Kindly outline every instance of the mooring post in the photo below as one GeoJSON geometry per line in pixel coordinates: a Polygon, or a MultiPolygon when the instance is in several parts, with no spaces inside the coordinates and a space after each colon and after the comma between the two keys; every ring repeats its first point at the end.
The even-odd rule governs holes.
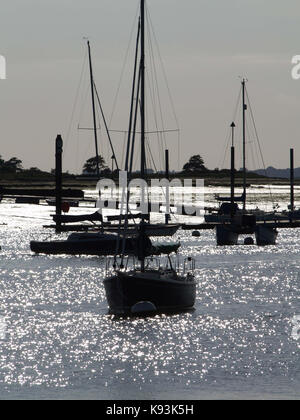
{"type": "MultiPolygon", "coordinates": [[[[169,184],[166,189],[166,208],[165,219],[165,223],[167,224],[169,223],[170,215],[170,205],[169,188],[169,184]]],[[[167,180],[168,182],[169,180],[169,150],[165,150],[165,176],[167,180]]]]}
{"type": "Polygon", "coordinates": [[[56,178],[55,176],[56,182],[56,231],[57,233],[61,232],[61,225],[62,203],[62,159],[63,145],[63,141],[61,135],[57,135],[56,142],[56,154],[55,152],[56,162],[55,172],[56,178]]]}
{"type": "Polygon", "coordinates": [[[232,122],[231,127],[232,133],[232,137],[231,156],[231,216],[232,218],[234,214],[235,192],[235,158],[234,139],[234,131],[235,127],[236,127],[234,122],[232,122]]]}
{"type": "Polygon", "coordinates": [[[293,212],[294,210],[294,149],[291,148],[290,151],[290,211],[293,212]]]}

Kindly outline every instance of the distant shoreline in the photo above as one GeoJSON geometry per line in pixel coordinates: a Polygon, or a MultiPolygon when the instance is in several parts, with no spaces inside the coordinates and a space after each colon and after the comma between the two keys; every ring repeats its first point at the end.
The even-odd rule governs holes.
{"type": "MultiPolygon", "coordinates": [[[[22,188],[26,187],[35,188],[55,188],[55,184],[54,180],[39,180],[34,179],[30,180],[14,180],[0,180],[0,187],[22,188]]],[[[276,178],[256,177],[247,178],[247,186],[254,185],[275,185],[290,186],[290,179],[276,178]]],[[[95,179],[72,179],[68,178],[63,181],[63,185],[65,188],[84,189],[91,189],[95,188],[97,183],[95,179]]],[[[205,186],[226,187],[230,187],[230,177],[200,177],[191,176],[191,177],[195,183],[197,179],[204,179],[205,186]]],[[[242,178],[236,178],[236,188],[242,187],[242,178]]],[[[294,183],[298,187],[300,184],[300,179],[296,179],[294,183]]],[[[183,177],[178,175],[178,179],[188,179],[188,176],[183,177]]]]}

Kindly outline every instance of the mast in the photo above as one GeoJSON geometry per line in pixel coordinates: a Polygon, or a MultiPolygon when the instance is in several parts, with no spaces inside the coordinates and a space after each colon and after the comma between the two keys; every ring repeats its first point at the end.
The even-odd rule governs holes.
{"type": "Polygon", "coordinates": [[[141,110],[141,178],[144,179],[145,177],[145,1],[141,0],[141,60],[140,64],[141,68],[141,102],[140,106],[141,110]]]}
{"type": "Polygon", "coordinates": [[[95,101],[94,83],[93,72],[91,54],[90,44],[88,39],[87,43],[88,47],[89,60],[90,76],[91,91],[92,103],[93,117],[94,135],[95,140],[96,160],[96,165],[97,175],[98,179],[100,177],[99,162],[98,143],[97,134],[97,128],[96,124],[97,124],[96,120],[95,101]]]}
{"type": "Polygon", "coordinates": [[[133,164],[134,150],[135,146],[136,128],[137,120],[139,107],[140,103],[139,99],[140,91],[140,86],[141,72],[139,68],[138,80],[137,87],[136,99],[137,98],[135,106],[135,110],[134,117],[132,133],[131,150],[130,163],[129,170],[130,174],[132,172],[133,164]]]}
{"type": "MultiPolygon", "coordinates": [[[[145,1],[141,0],[140,5],[140,11],[141,15],[140,19],[141,29],[141,59],[140,63],[141,79],[141,102],[140,106],[141,118],[141,179],[145,179],[145,1]]],[[[141,247],[142,245],[141,254],[141,271],[143,272],[145,269],[145,248],[143,239],[144,237],[144,230],[145,218],[142,214],[141,225],[141,247]]],[[[145,198],[145,191],[142,191],[142,200],[146,199],[145,198]]]]}
{"type": "MultiPolygon", "coordinates": [[[[131,104],[129,122],[128,136],[127,145],[127,150],[125,162],[125,171],[128,171],[129,167],[129,161],[130,155],[129,157],[130,152],[132,129],[134,106],[134,98],[136,86],[137,63],[138,57],[138,50],[140,35],[140,25],[141,27],[140,20],[139,21],[138,28],[138,32],[136,42],[135,61],[134,66],[134,70],[132,88],[131,104]]],[[[139,88],[137,85],[137,92],[139,88]]],[[[137,96],[137,100],[138,102],[138,98],[137,96]]],[[[138,82],[139,84],[139,79],[138,82]]]]}
{"type": "Polygon", "coordinates": [[[246,81],[244,78],[242,81],[242,97],[243,107],[242,111],[243,115],[243,210],[245,210],[246,206],[246,131],[245,114],[246,109],[247,111],[247,106],[245,102],[245,85],[246,81]]]}

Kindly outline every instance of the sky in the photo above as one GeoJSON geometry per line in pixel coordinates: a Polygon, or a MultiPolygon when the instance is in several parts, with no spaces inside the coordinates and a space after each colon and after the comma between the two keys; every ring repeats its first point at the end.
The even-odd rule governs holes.
{"type": "MultiPolygon", "coordinates": [[[[200,154],[209,168],[230,166],[224,152],[240,89],[241,77],[248,78],[247,86],[265,165],[283,168],[289,167],[289,148],[295,148],[295,166],[300,166],[299,130],[300,126],[300,81],[292,78],[292,57],[300,54],[300,4],[298,0],[181,0],[146,0],[163,64],[168,83],[161,96],[162,106],[168,117],[164,129],[180,129],[180,136],[175,132],[167,135],[166,145],[170,151],[172,169],[179,169],[193,154],[200,154]],[[172,122],[173,105],[176,117],[172,122]],[[167,91],[171,92],[171,101],[167,91]]],[[[78,130],[78,126],[91,128],[92,122],[86,65],[86,42],[83,38],[88,37],[91,41],[95,79],[109,127],[113,130],[127,130],[130,100],[130,82],[132,78],[132,58],[136,27],[134,23],[139,4],[139,0],[0,0],[0,54],[6,58],[7,80],[0,80],[0,155],[6,159],[17,155],[22,161],[25,168],[33,167],[48,170],[54,167],[54,142],[57,134],[61,134],[64,141],[64,169],[79,173],[85,160],[95,154],[92,131],[78,130]]],[[[111,133],[119,161],[123,161],[125,137],[122,133],[111,133]]],[[[102,127],[100,136],[100,150],[110,167],[111,153],[102,127]]],[[[163,157],[153,139],[153,155],[158,167],[163,157]]],[[[237,147],[241,142],[241,121],[237,115],[236,141],[237,147]]],[[[262,162],[253,162],[253,166],[262,167],[262,162]]],[[[149,130],[154,128],[149,122],[149,130]]],[[[249,148],[252,141],[249,137],[249,148]]]]}

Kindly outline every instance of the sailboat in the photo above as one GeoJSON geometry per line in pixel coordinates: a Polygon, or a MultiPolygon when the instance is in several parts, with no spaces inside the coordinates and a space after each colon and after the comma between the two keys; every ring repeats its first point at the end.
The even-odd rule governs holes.
{"type": "MultiPolygon", "coordinates": [[[[103,110],[97,88],[94,79],[92,59],[91,48],[89,40],[87,41],[89,64],[90,82],[92,107],[94,140],[96,157],[96,174],[98,181],[100,177],[100,160],[98,148],[97,122],[96,115],[96,101],[97,101],[102,117],[112,154],[112,159],[116,166],[116,170],[119,171],[119,167],[109,130],[103,110]]],[[[172,236],[177,232],[181,225],[177,223],[149,223],[146,228],[148,236],[172,236]]],[[[99,222],[99,216],[103,218],[99,211],[92,214],[82,215],[78,216],[74,215],[54,215],[53,220],[57,223],[62,223],[66,225],[72,223],[79,221],[99,222]]],[[[113,233],[120,228],[113,224],[104,224],[102,218],[101,223],[101,235],[104,235],[106,231],[109,234],[113,233]]],[[[132,233],[135,229],[135,225],[133,224],[126,226],[132,233]]],[[[65,230],[72,230],[76,231],[76,226],[73,225],[65,230]]],[[[55,200],[47,204],[55,204],[55,200]]],[[[74,240],[74,235],[68,239],[74,240]]],[[[87,232],[83,239],[87,239],[87,232]]],[[[80,233],[76,237],[80,238],[80,233]]],[[[95,235],[91,236],[93,240],[95,235]]],[[[95,225],[90,227],[95,228],[95,225]]]]}
{"type": "MultiPolygon", "coordinates": [[[[118,235],[115,233],[87,232],[89,233],[71,233],[66,240],[38,241],[31,241],[30,246],[31,250],[37,254],[60,255],[78,255],[103,256],[114,255],[116,251],[116,247],[118,243],[118,235]]],[[[149,239],[147,242],[146,251],[146,255],[158,255],[171,253],[177,251],[181,245],[179,241],[165,242],[153,242],[149,239]]],[[[135,255],[137,251],[136,245],[137,233],[132,233],[131,235],[127,235],[126,246],[123,252],[127,255],[135,255]]],[[[118,249],[121,253],[121,248],[118,249]]]]}
{"type": "MultiPolygon", "coordinates": [[[[71,233],[66,240],[36,241],[30,241],[30,247],[31,251],[37,254],[60,255],[92,255],[101,256],[114,255],[117,249],[118,237],[116,230],[119,230],[119,226],[108,223],[104,224],[102,215],[99,211],[88,215],[53,215],[53,218],[56,223],[75,223],[85,221],[96,222],[100,222],[100,229],[97,231],[78,233],[71,233]]],[[[96,115],[95,104],[95,96],[98,100],[98,102],[109,139],[114,159],[117,169],[119,168],[114,149],[112,144],[97,90],[94,80],[92,62],[91,49],[89,41],[87,42],[89,61],[90,78],[93,120],[93,127],[95,143],[96,159],[96,166],[97,178],[99,179],[100,175],[96,115]]],[[[165,243],[161,242],[154,243],[148,239],[146,254],[160,255],[162,253],[167,253],[176,252],[180,246],[180,242],[174,241],[165,243]]],[[[170,236],[176,233],[180,225],[174,224],[167,225],[161,224],[149,224],[147,227],[147,233],[151,236],[170,236]]],[[[135,225],[127,226],[126,231],[122,228],[122,234],[126,233],[129,237],[123,250],[127,256],[136,253],[135,240],[137,234],[135,225]]],[[[56,199],[48,203],[56,206],[56,199]]],[[[76,230],[74,226],[70,229],[76,230]]]]}
{"type": "MultiPolygon", "coordinates": [[[[139,263],[137,268],[134,264],[131,269],[124,262],[123,255],[121,255],[121,261],[118,266],[116,253],[113,267],[115,271],[104,279],[104,285],[110,313],[120,315],[130,313],[132,314],[148,312],[185,310],[194,306],[196,295],[196,283],[193,271],[194,269],[194,260],[190,257],[186,259],[184,266],[183,272],[179,273],[178,267],[173,264],[170,256],[168,256],[166,265],[150,266],[151,260],[147,259],[145,251],[145,244],[147,240],[147,236],[145,232],[147,224],[146,219],[143,215],[139,225],[137,243],[138,252],[136,256],[139,263]]],[[[140,0],[140,14],[137,47],[140,40],[140,57],[138,86],[137,90],[141,93],[139,99],[141,126],[141,178],[145,180],[145,0],[140,0]]],[[[123,244],[127,238],[123,237],[123,244]]],[[[125,210],[128,212],[128,205],[125,210]]]]}
{"type": "Polygon", "coordinates": [[[267,212],[257,209],[246,209],[247,195],[247,180],[246,157],[246,112],[247,108],[246,99],[246,80],[242,79],[242,110],[243,132],[243,191],[241,196],[235,196],[235,157],[234,136],[235,122],[231,124],[232,139],[231,154],[231,192],[230,197],[222,197],[217,195],[216,198],[221,204],[217,212],[205,214],[204,218],[207,223],[216,223],[216,236],[218,245],[236,245],[240,234],[255,234],[257,245],[275,245],[278,233],[276,228],[266,225],[266,222],[276,220],[281,217],[273,212],[267,212]],[[238,208],[238,202],[242,202],[242,208],[238,208]]]}

